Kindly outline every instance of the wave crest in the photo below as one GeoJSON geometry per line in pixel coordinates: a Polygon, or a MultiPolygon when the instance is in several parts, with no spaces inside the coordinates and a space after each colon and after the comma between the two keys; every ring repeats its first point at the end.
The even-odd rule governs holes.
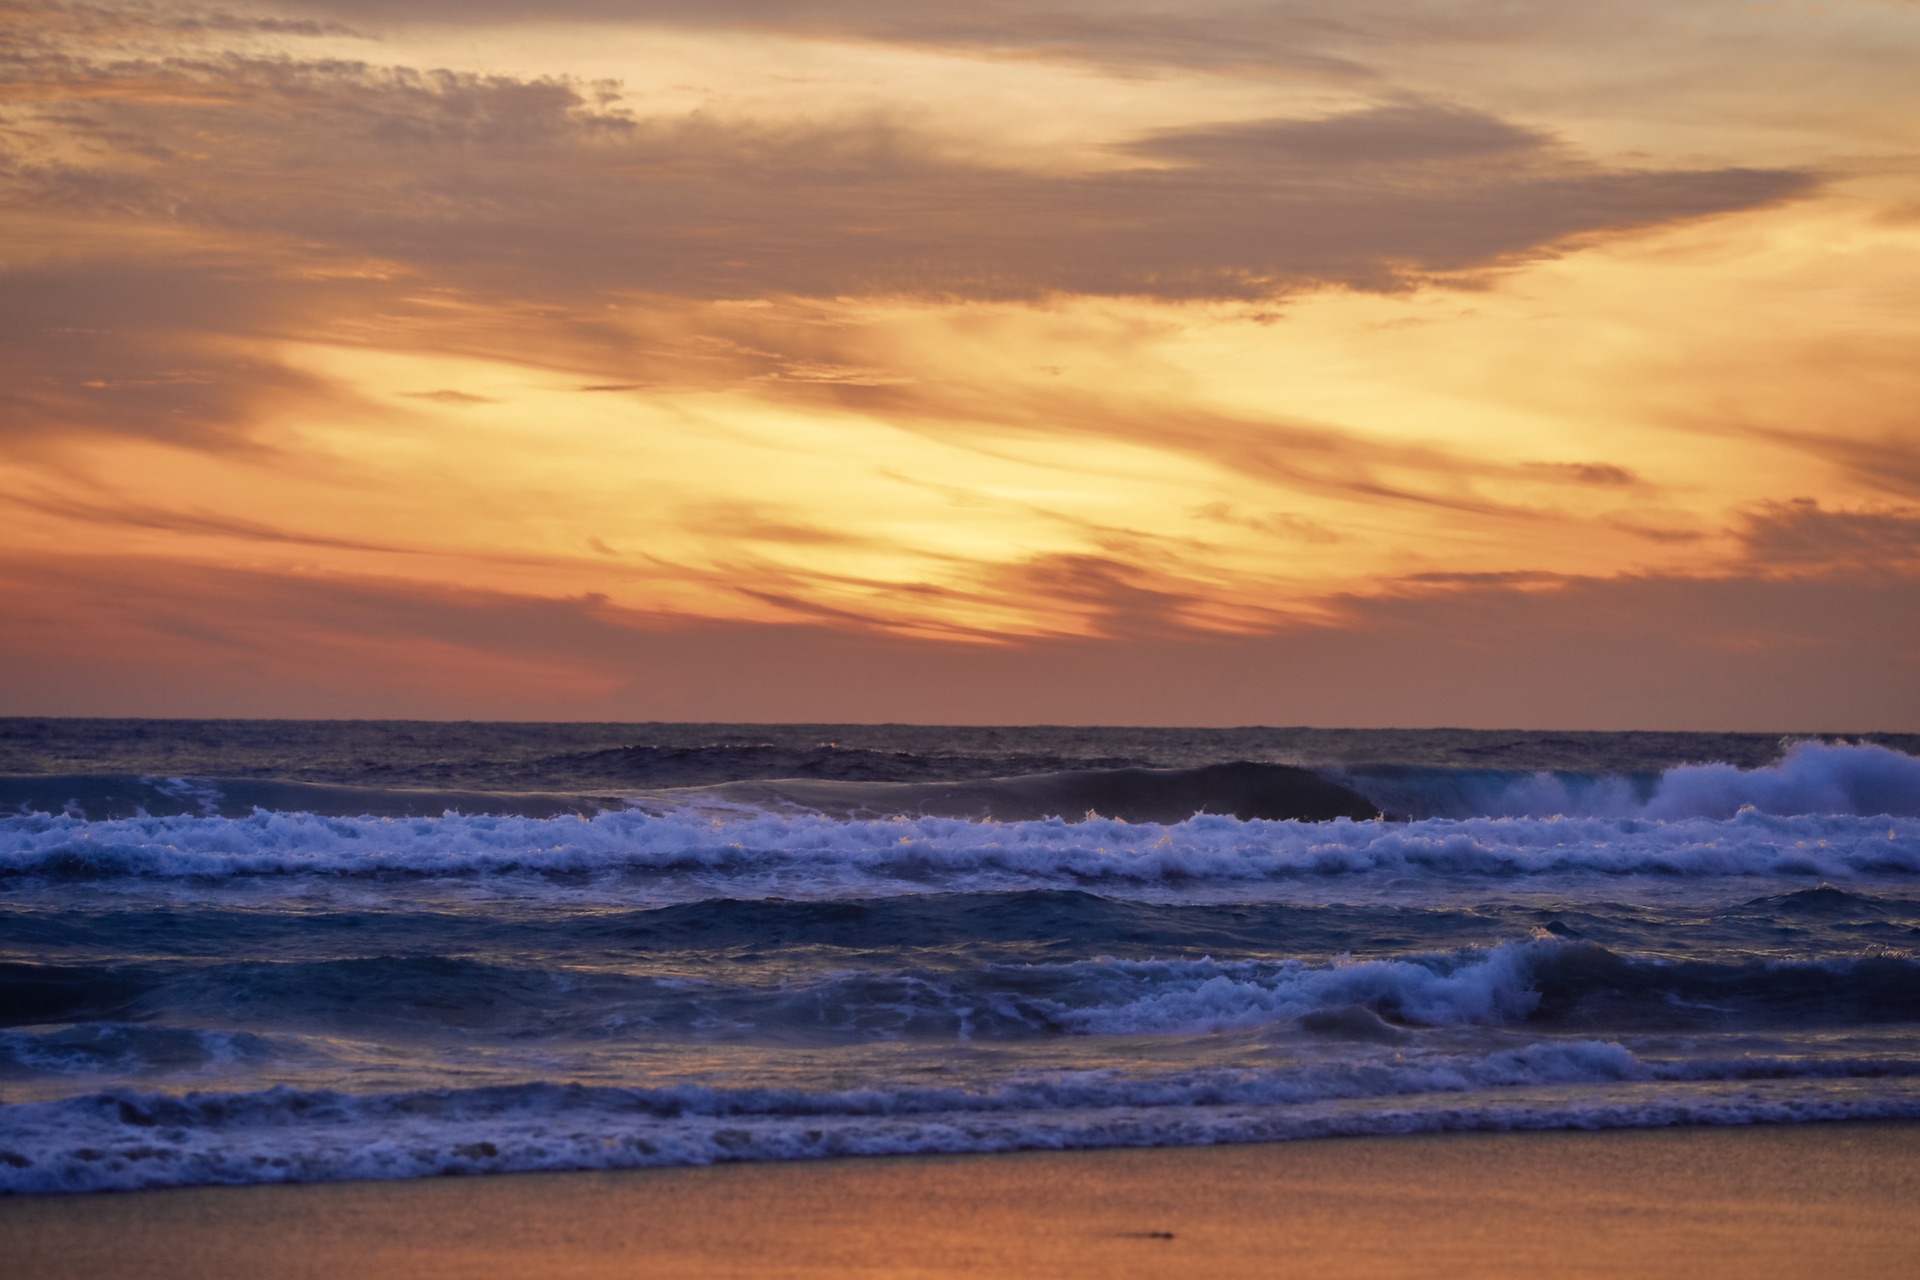
{"type": "Polygon", "coordinates": [[[370,1095],[292,1089],[172,1096],[123,1090],[0,1109],[0,1192],[46,1193],[195,1185],[378,1179],[543,1170],[603,1169],[872,1155],[1210,1144],[1369,1134],[1920,1118],[1919,1063],[1695,1063],[1673,1070],[1604,1041],[1541,1043],[1484,1055],[1387,1056],[1351,1066],[1300,1072],[1209,1070],[1130,1078],[1101,1072],[1060,1074],[986,1090],[866,1089],[835,1093],[758,1089],[623,1089],[547,1083],[370,1095]]]}
{"type": "Polygon", "coordinates": [[[1793,743],[1777,763],[1749,770],[1722,763],[1681,765],[1657,774],[1622,775],[1385,767],[1347,771],[1336,776],[1388,812],[1417,819],[1440,817],[1610,817],[1668,821],[1693,818],[1725,820],[1747,810],[1779,816],[1824,815],[1920,817],[1920,758],[1875,744],[1793,743]]]}
{"type": "Polygon", "coordinates": [[[1778,817],[1747,809],[1729,821],[1616,818],[1509,818],[1310,824],[1200,816],[1173,825],[1054,820],[993,824],[938,818],[837,821],[819,816],[650,814],[628,811],[545,819],[459,815],[413,819],[337,818],[261,811],[247,818],[169,817],[96,822],[41,815],[0,820],[0,877],[86,879],[127,877],[204,878],[289,875],[560,876],[606,873],[677,875],[740,897],[774,893],[790,896],[1118,884],[1187,884],[1394,873],[1417,877],[1522,877],[1549,874],[1704,876],[1796,875],[1840,879],[1863,874],[1920,874],[1920,821],[1910,818],[1778,817]]]}

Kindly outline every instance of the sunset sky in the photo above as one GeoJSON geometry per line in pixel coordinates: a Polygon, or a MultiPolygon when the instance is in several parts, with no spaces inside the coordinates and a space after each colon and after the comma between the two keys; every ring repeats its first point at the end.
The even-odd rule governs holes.
{"type": "Polygon", "coordinates": [[[1037,0],[920,6],[875,0],[313,0],[231,5],[0,3],[0,714],[1486,726],[1870,731],[1920,727],[1920,2],[1037,0]]]}

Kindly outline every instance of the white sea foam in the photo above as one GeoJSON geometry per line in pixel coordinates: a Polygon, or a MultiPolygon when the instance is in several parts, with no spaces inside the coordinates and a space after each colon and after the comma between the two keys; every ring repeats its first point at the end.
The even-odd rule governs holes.
{"type": "Polygon", "coordinates": [[[1592,817],[1667,820],[1694,818],[1728,819],[1746,809],[1774,815],[1920,816],[1920,759],[1876,744],[1793,743],[1777,763],[1748,770],[1721,763],[1678,766],[1651,778],[1542,772],[1526,773],[1435,769],[1343,776],[1343,780],[1391,812],[1450,817],[1592,817]]]}
{"type": "Polygon", "coordinates": [[[71,877],[216,877],[300,874],[468,876],[519,873],[682,872],[714,879],[780,877],[791,892],[837,892],[885,881],[963,888],[1113,883],[1181,883],[1369,875],[1511,877],[1556,873],[1682,877],[1785,875],[1829,877],[1920,874],[1920,819],[1824,815],[1779,816],[1745,808],[1729,818],[1485,818],[1392,823],[1243,821],[1206,814],[1172,825],[1050,820],[999,824],[935,818],[840,821],[815,816],[648,814],[632,810],[582,817],[537,818],[457,815],[426,819],[337,818],[259,811],[247,818],[167,817],[92,822],[47,814],[0,819],[0,875],[71,877]]]}
{"type": "Polygon", "coordinates": [[[1408,1022],[1431,1026],[1496,1025],[1523,1020],[1538,1004],[1533,965],[1536,953],[1561,950],[1566,944],[1548,940],[1471,953],[1460,962],[1439,956],[1315,965],[1299,961],[1222,963],[1211,960],[1103,960],[1070,967],[1083,975],[1079,1002],[1072,1006],[1055,1004],[1055,1019],[1064,1028],[1096,1034],[1187,1034],[1259,1026],[1317,1011],[1353,1006],[1385,1011],[1408,1022]]]}
{"type": "Polygon", "coordinates": [[[1718,1074],[1697,1064],[1672,1073],[1613,1044],[1588,1041],[1539,1044],[1482,1056],[1386,1057],[1297,1072],[1205,1071],[1142,1079],[1099,1072],[1061,1074],[981,1092],[873,1089],[812,1095],[790,1090],[600,1089],[551,1084],[361,1096],[280,1088],[257,1093],[169,1096],[120,1091],[0,1108],[0,1192],[54,1192],[213,1184],[407,1178],[440,1174],[656,1166],[867,1155],[1242,1142],[1339,1135],[1482,1129],[1603,1128],[1877,1118],[1920,1118],[1920,1081],[1852,1078],[1831,1069],[1759,1080],[1742,1067],[1718,1074]]]}
{"type": "MultiPolygon", "coordinates": [[[[1920,874],[1920,761],[1877,748],[1800,745],[1768,769],[1692,766],[1637,778],[1382,767],[1372,778],[1426,804],[1421,821],[975,821],[919,816],[841,821],[791,804],[776,812],[679,792],[592,817],[528,806],[517,816],[321,817],[399,792],[131,777],[21,784],[8,805],[52,808],[77,793],[73,812],[0,817],[0,872],[11,929],[0,976],[14,1024],[0,1033],[0,1191],[49,1191],[806,1158],[837,1155],[1243,1141],[1354,1133],[1920,1116],[1911,878],[1920,874]]],[[[485,793],[406,793],[406,806],[494,803],[485,793]]]]}
{"type": "Polygon", "coordinates": [[[1813,742],[1795,743],[1779,763],[1755,770],[1740,770],[1724,764],[1686,766],[1667,771],[1647,808],[1647,817],[1727,817],[1747,806],[1772,815],[1816,813],[1920,816],[1920,758],[1874,745],[1829,745],[1813,742]]]}

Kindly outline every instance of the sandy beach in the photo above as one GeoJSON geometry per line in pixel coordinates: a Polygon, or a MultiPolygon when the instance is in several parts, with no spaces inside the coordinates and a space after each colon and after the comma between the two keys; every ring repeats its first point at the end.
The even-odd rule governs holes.
{"type": "Polygon", "coordinates": [[[21,1198],[0,1202],[0,1231],[11,1274],[48,1279],[107,1276],[144,1280],[218,1276],[484,1279],[488,1277],[1155,1276],[1369,1278],[1454,1276],[1785,1277],[1910,1277],[1920,1245],[1920,1125],[1809,1125],[1778,1127],[1369,1138],[1245,1146],[897,1159],[21,1198]]]}

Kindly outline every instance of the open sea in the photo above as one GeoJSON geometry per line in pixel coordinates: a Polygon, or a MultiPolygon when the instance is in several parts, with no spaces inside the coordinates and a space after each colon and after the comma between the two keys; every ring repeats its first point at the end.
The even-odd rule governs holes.
{"type": "Polygon", "coordinates": [[[12,720],[0,734],[0,1191],[53,1192],[920,1153],[1244,1142],[1349,1134],[1920,1118],[1920,736],[1825,740],[1718,734],[88,720],[12,720]]]}

